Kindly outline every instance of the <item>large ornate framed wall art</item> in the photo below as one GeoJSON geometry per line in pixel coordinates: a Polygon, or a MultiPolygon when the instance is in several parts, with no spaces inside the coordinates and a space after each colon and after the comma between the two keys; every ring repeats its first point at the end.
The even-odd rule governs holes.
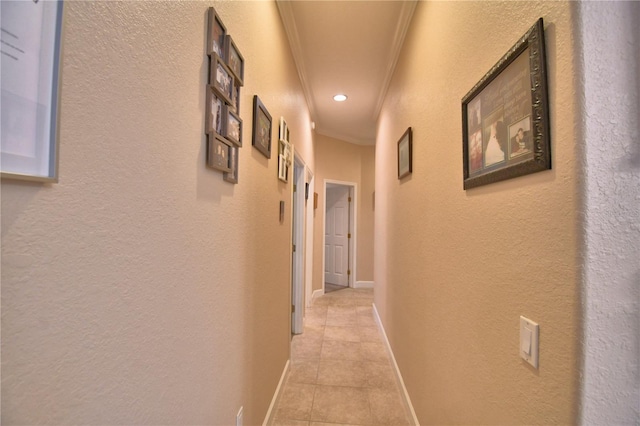
{"type": "Polygon", "coordinates": [[[543,21],[541,17],[467,94],[462,100],[463,158],[463,187],[468,189],[549,169],[551,168],[549,113],[543,21]]]}

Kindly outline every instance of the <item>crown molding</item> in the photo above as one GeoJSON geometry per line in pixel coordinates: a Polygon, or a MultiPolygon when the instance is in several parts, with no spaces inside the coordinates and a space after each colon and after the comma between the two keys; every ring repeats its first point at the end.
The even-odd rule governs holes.
{"type": "Polygon", "coordinates": [[[299,35],[292,8],[292,1],[276,0],[276,4],[288,39],[290,48],[293,58],[308,106],[311,118],[315,118],[317,109],[315,105],[314,100],[305,68],[303,59],[303,50],[299,39],[299,35]]]}
{"type": "Polygon", "coordinates": [[[400,17],[397,24],[389,57],[387,61],[387,67],[381,91],[374,110],[373,119],[377,121],[379,115],[384,101],[400,55],[409,26],[418,2],[418,0],[404,1],[400,14],[400,17]]]}
{"type": "Polygon", "coordinates": [[[363,146],[371,146],[375,145],[375,139],[370,139],[356,138],[339,133],[335,132],[329,131],[319,126],[315,130],[318,134],[352,144],[363,146]]]}

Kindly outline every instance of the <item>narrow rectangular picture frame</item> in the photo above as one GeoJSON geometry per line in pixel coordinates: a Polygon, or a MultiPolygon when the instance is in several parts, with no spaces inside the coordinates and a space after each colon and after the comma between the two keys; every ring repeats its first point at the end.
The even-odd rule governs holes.
{"type": "Polygon", "coordinates": [[[227,104],[233,105],[233,101],[235,93],[235,89],[233,76],[224,61],[219,56],[215,54],[211,56],[210,71],[210,83],[216,88],[218,92],[227,104]]]}
{"type": "Polygon", "coordinates": [[[253,118],[252,145],[267,158],[271,159],[271,144],[272,122],[272,118],[265,106],[259,98],[258,95],[254,95],[253,104],[253,118]]]}
{"type": "Polygon", "coordinates": [[[412,128],[409,126],[397,143],[397,157],[398,175],[398,179],[402,179],[412,173],[412,128]]]}
{"type": "Polygon", "coordinates": [[[223,180],[232,183],[237,184],[239,180],[238,175],[239,156],[240,150],[239,152],[239,147],[235,146],[231,146],[229,152],[229,163],[230,171],[227,172],[223,172],[223,180]]]}
{"type": "Polygon", "coordinates": [[[225,57],[225,48],[226,28],[221,19],[213,7],[209,7],[208,20],[207,47],[207,53],[210,57],[216,54],[221,57],[225,57]]]}
{"type": "Polygon", "coordinates": [[[224,118],[223,135],[227,140],[231,142],[238,147],[242,147],[242,133],[243,123],[241,118],[233,111],[231,107],[225,106],[224,110],[225,112],[223,116],[224,118]],[[238,131],[236,135],[233,130],[231,121],[237,122],[238,126],[238,131]]]}
{"type": "Polygon", "coordinates": [[[234,42],[231,36],[227,34],[225,38],[225,60],[231,72],[235,78],[237,86],[243,86],[244,74],[244,59],[237,46],[234,42]]]}
{"type": "Polygon", "coordinates": [[[279,140],[289,142],[289,133],[288,126],[284,118],[285,117],[280,117],[279,134],[279,140]]]}
{"type": "MultiPolygon", "coordinates": [[[[543,18],[540,18],[507,52],[462,99],[463,185],[464,190],[537,172],[551,169],[551,157],[549,111],[543,18]],[[521,79],[528,82],[531,86],[520,90],[530,96],[528,105],[531,111],[521,112],[510,121],[499,119],[495,112],[499,109],[495,105],[485,108],[482,103],[483,93],[493,82],[510,74],[520,75],[513,71],[516,62],[526,62],[528,74],[521,79]],[[512,142],[509,138],[514,124],[521,121],[529,115],[529,123],[530,133],[528,137],[530,148],[528,155],[514,155],[510,153],[512,142]],[[503,153],[504,160],[487,163],[486,152],[492,139],[499,134],[503,140],[498,146],[503,153]],[[497,122],[489,123],[489,116],[497,122]],[[489,140],[485,142],[485,136],[489,132],[489,140]],[[528,58],[520,57],[528,52],[528,58]],[[476,161],[477,156],[481,156],[480,162],[476,161]],[[483,113],[482,108],[489,109],[483,113]]],[[[506,102],[498,107],[503,108],[502,117],[511,116],[513,108],[506,102]]]]}
{"type": "Polygon", "coordinates": [[[286,159],[282,154],[278,155],[278,179],[286,183],[288,180],[288,168],[286,159]]]}
{"type": "Polygon", "coordinates": [[[223,130],[223,122],[225,103],[221,98],[216,88],[212,85],[207,85],[206,106],[205,131],[207,133],[213,133],[222,134],[223,130]]]}

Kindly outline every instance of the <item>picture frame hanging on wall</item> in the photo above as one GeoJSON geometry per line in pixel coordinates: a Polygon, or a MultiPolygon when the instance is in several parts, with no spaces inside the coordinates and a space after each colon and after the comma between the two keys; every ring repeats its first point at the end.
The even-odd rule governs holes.
{"type": "Polygon", "coordinates": [[[217,90],[227,104],[234,105],[233,101],[236,93],[234,85],[234,79],[229,69],[222,59],[217,55],[213,55],[211,58],[211,69],[210,82],[217,90]]]}
{"type": "Polygon", "coordinates": [[[238,174],[239,152],[239,147],[235,146],[231,146],[229,150],[229,165],[230,171],[226,172],[223,172],[223,180],[231,183],[238,184],[238,174]]]}
{"type": "Polygon", "coordinates": [[[267,158],[271,159],[271,145],[272,123],[272,118],[267,109],[257,95],[254,95],[253,104],[253,122],[252,145],[267,158]]]}
{"type": "Polygon", "coordinates": [[[462,99],[463,159],[463,186],[464,190],[541,171],[551,168],[549,113],[543,19],[541,17],[462,99]]]}
{"type": "Polygon", "coordinates": [[[227,34],[225,38],[225,59],[227,64],[235,79],[236,86],[243,86],[244,72],[244,59],[235,43],[234,42],[231,36],[227,34]]]}
{"type": "Polygon", "coordinates": [[[235,146],[242,147],[242,119],[229,107],[225,107],[225,115],[224,132],[223,136],[229,141],[233,143],[235,146]]]}
{"type": "Polygon", "coordinates": [[[0,175],[4,178],[47,183],[58,183],[59,119],[60,101],[59,90],[61,83],[60,75],[63,16],[63,1],[2,2],[2,66],[1,79],[0,175]]]}
{"type": "Polygon", "coordinates": [[[285,117],[280,117],[278,149],[278,178],[284,182],[288,182],[288,172],[291,165],[292,149],[289,140],[289,128],[284,118],[285,117]]]}
{"type": "Polygon", "coordinates": [[[214,169],[225,172],[231,172],[231,168],[229,164],[230,151],[231,147],[222,137],[214,134],[210,134],[208,139],[207,152],[207,165],[214,169]]]}
{"type": "Polygon", "coordinates": [[[399,180],[412,173],[412,128],[408,127],[407,129],[399,140],[397,144],[398,177],[399,180]]]}
{"type": "Polygon", "coordinates": [[[214,132],[221,135],[223,131],[223,119],[225,106],[224,102],[219,95],[213,85],[207,85],[206,108],[205,132],[210,133],[214,132]]]}
{"type": "Polygon", "coordinates": [[[207,54],[211,56],[215,54],[222,58],[225,58],[225,39],[227,32],[225,26],[213,7],[209,7],[208,20],[209,23],[207,39],[207,54]]]}

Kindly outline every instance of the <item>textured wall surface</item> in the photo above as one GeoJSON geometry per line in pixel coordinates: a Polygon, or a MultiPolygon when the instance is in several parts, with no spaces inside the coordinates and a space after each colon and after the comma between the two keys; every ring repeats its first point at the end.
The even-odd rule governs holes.
{"type": "Polygon", "coordinates": [[[582,158],[586,172],[584,210],[586,253],[584,275],[585,281],[584,316],[585,354],[582,423],[586,425],[605,424],[640,424],[640,266],[640,129],[640,37],[640,2],[618,2],[612,3],[582,2],[580,10],[585,91],[580,103],[584,113],[584,136],[587,150],[582,158]]]}
{"type": "Polygon", "coordinates": [[[258,93],[276,122],[282,114],[289,123],[294,144],[308,165],[314,165],[308,112],[275,2],[132,2],[66,2],[60,133],[60,182],[51,186],[2,181],[2,424],[234,424],[237,411],[243,404],[245,424],[261,424],[289,354],[290,319],[290,186],[277,180],[277,160],[267,160],[251,146],[252,96],[258,93]],[[240,116],[245,122],[237,186],[224,182],[220,173],[205,168],[204,116],[208,61],[205,51],[207,7],[214,4],[246,61],[240,116]],[[279,200],[287,201],[287,214],[283,225],[278,220],[279,200]]]}
{"type": "Polygon", "coordinates": [[[375,301],[421,424],[571,424],[577,420],[579,393],[580,294],[578,208],[579,188],[575,157],[577,145],[574,80],[573,14],[569,2],[419,2],[379,119],[376,155],[375,301]],[[544,17],[547,48],[553,169],[469,190],[463,191],[461,99],[530,27],[540,17],[544,17]],[[540,323],[540,368],[535,370],[519,357],[519,315],[540,323]],[[409,125],[414,129],[414,170],[411,176],[399,182],[396,169],[396,142],[409,125]]]}
{"type": "Polygon", "coordinates": [[[318,194],[318,206],[314,214],[314,237],[313,290],[322,290],[324,278],[322,259],[324,251],[323,243],[324,239],[323,233],[325,217],[324,183],[325,179],[356,183],[358,187],[358,199],[357,260],[354,280],[361,281],[373,281],[373,207],[371,201],[372,193],[374,186],[374,177],[373,172],[374,166],[375,148],[371,146],[356,145],[319,134],[315,134],[315,150],[316,172],[314,177],[315,183],[315,190],[318,194]]]}

